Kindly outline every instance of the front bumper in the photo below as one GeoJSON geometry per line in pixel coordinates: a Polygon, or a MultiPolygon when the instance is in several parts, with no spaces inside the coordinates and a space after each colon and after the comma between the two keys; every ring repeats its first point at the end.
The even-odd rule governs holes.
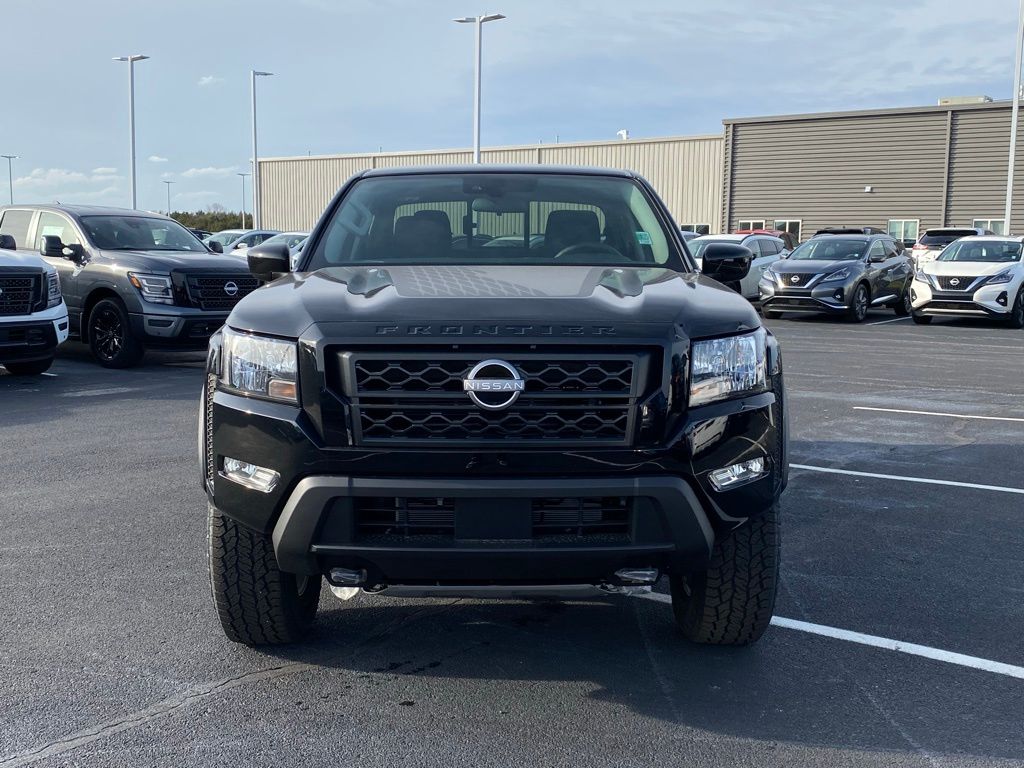
{"type": "Polygon", "coordinates": [[[60,305],[32,315],[30,320],[9,318],[0,319],[0,363],[9,362],[30,362],[53,357],[57,346],[67,340],[69,331],[67,307],[62,302],[60,305]]]}
{"type": "Polygon", "coordinates": [[[153,311],[145,313],[129,313],[132,329],[137,338],[141,338],[146,346],[185,349],[205,349],[211,336],[225,323],[228,313],[213,313],[189,308],[158,305],[153,305],[153,311]]]}
{"type": "Polygon", "coordinates": [[[847,310],[853,294],[852,285],[855,281],[838,281],[820,282],[808,288],[791,288],[781,286],[775,281],[765,276],[759,283],[759,295],[762,308],[776,311],[822,313],[841,313],[847,310]]]}
{"type": "Polygon", "coordinates": [[[911,287],[912,309],[919,315],[947,316],[952,315],[982,317],[1005,317],[1010,312],[1017,288],[1012,282],[993,285],[984,285],[974,291],[942,291],[923,281],[915,279],[911,287]]]}

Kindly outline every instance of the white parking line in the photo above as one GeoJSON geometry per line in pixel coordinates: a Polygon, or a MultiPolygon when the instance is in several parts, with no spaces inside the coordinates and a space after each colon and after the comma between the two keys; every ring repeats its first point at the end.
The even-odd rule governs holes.
{"type": "MultiPolygon", "coordinates": [[[[798,620],[776,616],[771,619],[772,626],[794,630],[916,656],[1024,680],[1024,667],[1013,665],[926,646],[798,620]]],[[[638,597],[662,603],[671,604],[671,597],[665,594],[652,592],[633,593],[638,597]]]]}
{"type": "Polygon", "coordinates": [[[891,319],[880,321],[871,322],[866,324],[870,326],[879,325],[908,320],[912,318],[908,317],[899,317],[891,319]]]}
{"type": "Polygon", "coordinates": [[[853,410],[871,411],[917,415],[948,417],[966,419],[997,421],[1002,421],[1024,423],[1024,418],[1010,417],[1001,417],[961,414],[942,412],[933,412],[914,410],[873,407],[858,406],[854,406],[853,410]]]}
{"type": "Polygon", "coordinates": [[[934,479],[893,475],[840,469],[834,468],[790,463],[789,468],[795,469],[860,477],[866,477],[917,483],[959,487],[1024,495],[1024,488],[1017,488],[934,479]]]}

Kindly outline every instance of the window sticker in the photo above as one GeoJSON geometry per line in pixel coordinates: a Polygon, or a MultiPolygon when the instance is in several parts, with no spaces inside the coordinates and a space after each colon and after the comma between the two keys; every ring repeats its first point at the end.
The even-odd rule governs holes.
{"type": "Polygon", "coordinates": [[[643,245],[649,246],[653,245],[651,236],[648,232],[644,231],[637,231],[635,234],[638,244],[643,245]]]}

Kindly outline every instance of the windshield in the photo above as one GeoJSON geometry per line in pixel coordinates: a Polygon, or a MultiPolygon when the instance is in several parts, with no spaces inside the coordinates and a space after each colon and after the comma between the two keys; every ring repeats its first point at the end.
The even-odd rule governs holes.
{"type": "Polygon", "coordinates": [[[282,233],[271,237],[263,241],[262,245],[269,245],[284,244],[290,249],[296,246],[308,236],[306,233],[282,233]]]}
{"type": "Polygon", "coordinates": [[[208,252],[201,242],[188,230],[173,220],[126,215],[81,216],[82,225],[88,237],[96,247],[106,250],[154,250],[208,252]]]}
{"type": "Polygon", "coordinates": [[[945,246],[963,237],[971,236],[979,234],[977,231],[969,229],[967,230],[943,230],[926,232],[919,240],[920,245],[934,245],[945,246]]]}
{"type": "Polygon", "coordinates": [[[868,247],[868,242],[864,239],[854,239],[831,237],[825,237],[808,240],[793,250],[788,257],[789,260],[822,260],[826,261],[847,260],[856,260],[864,257],[868,247]]]}
{"type": "Polygon", "coordinates": [[[239,231],[222,231],[207,237],[203,242],[207,244],[215,242],[225,246],[237,240],[244,232],[239,231]]]}
{"type": "Polygon", "coordinates": [[[663,265],[682,270],[687,269],[640,186],[628,178],[593,175],[510,173],[433,173],[359,179],[335,209],[305,268],[310,271],[329,266],[359,264],[422,264],[445,265],[474,264],[517,265],[562,264],[629,266],[663,265]],[[489,245],[501,237],[500,245],[489,245]]]}
{"type": "Polygon", "coordinates": [[[740,240],[724,238],[714,238],[708,239],[701,238],[693,240],[689,240],[687,244],[692,255],[696,258],[701,258],[708,245],[715,243],[725,243],[740,244],[740,240]]]}
{"type": "Polygon", "coordinates": [[[1021,259],[1022,246],[1020,242],[1012,241],[965,241],[961,240],[950,245],[939,256],[937,260],[947,262],[1015,262],[1021,259]]]}

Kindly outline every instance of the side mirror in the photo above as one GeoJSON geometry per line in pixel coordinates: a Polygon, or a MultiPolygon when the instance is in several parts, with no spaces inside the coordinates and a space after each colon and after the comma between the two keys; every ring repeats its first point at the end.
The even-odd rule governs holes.
{"type": "Polygon", "coordinates": [[[0,249],[5,250],[16,250],[17,246],[13,236],[6,234],[2,234],[0,237],[0,249]]]}
{"type": "Polygon", "coordinates": [[[282,243],[254,246],[247,251],[247,258],[249,269],[253,276],[262,281],[267,282],[275,279],[281,275],[290,272],[290,252],[286,244],[282,243]]]}
{"type": "Polygon", "coordinates": [[[60,258],[64,258],[64,246],[59,236],[44,235],[40,247],[40,254],[45,257],[60,258]]]}
{"type": "Polygon", "coordinates": [[[887,258],[885,254],[877,254],[879,255],[868,256],[868,263],[877,263],[884,262],[887,258]]]}
{"type": "Polygon", "coordinates": [[[706,275],[722,283],[737,282],[746,277],[749,271],[753,257],[752,251],[747,247],[734,243],[709,243],[702,254],[703,261],[702,272],[706,275]]]}
{"type": "Polygon", "coordinates": [[[207,244],[210,251],[215,253],[222,254],[223,252],[223,245],[217,241],[213,241],[207,244]]]}
{"type": "Polygon", "coordinates": [[[86,260],[86,254],[84,248],[79,244],[70,244],[62,248],[61,256],[77,265],[83,264],[86,260]]]}
{"type": "Polygon", "coordinates": [[[237,250],[242,248],[245,247],[245,243],[241,242],[238,242],[233,245],[232,250],[237,250]]]}

